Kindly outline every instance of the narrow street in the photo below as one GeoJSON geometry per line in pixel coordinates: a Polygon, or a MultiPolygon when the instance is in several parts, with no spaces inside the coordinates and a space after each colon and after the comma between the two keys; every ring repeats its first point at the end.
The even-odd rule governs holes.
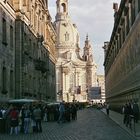
{"type": "Polygon", "coordinates": [[[78,113],[78,118],[76,121],[72,121],[69,123],[65,123],[59,124],[56,122],[46,122],[48,123],[43,122],[43,131],[44,132],[35,134],[36,133],[24,134],[12,135],[12,136],[5,134],[0,134],[0,140],[45,140],[135,140],[135,139],[120,127],[107,116],[102,112],[100,110],[92,109],[83,109],[85,110],[80,110],[78,113]]]}

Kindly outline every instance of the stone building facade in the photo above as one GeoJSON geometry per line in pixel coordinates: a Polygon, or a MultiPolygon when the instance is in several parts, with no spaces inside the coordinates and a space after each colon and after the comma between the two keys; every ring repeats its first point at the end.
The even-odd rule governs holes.
{"type": "Polygon", "coordinates": [[[15,39],[14,41],[15,36],[14,31],[15,33],[15,21],[16,17],[14,11],[8,3],[4,3],[4,1],[0,1],[0,98],[1,98],[0,100],[5,100],[5,99],[14,97],[15,89],[15,69],[14,70],[15,66],[15,39]]]}
{"type": "Polygon", "coordinates": [[[93,86],[97,85],[97,73],[96,75],[97,66],[95,62],[94,61],[92,53],[92,47],[88,38],[88,35],[86,38],[85,45],[83,50],[83,54],[81,54],[79,39],[79,34],[77,30],[76,24],[73,24],[70,18],[68,10],[68,0],[57,0],[56,5],[57,3],[57,12],[55,22],[55,27],[57,35],[56,56],[57,60],[56,67],[56,79],[57,99],[58,101],[65,100],[63,101],[70,102],[75,101],[84,102],[88,101],[87,91],[93,86]]]}
{"type": "Polygon", "coordinates": [[[139,102],[139,106],[140,104],[140,53],[140,0],[122,0],[120,4],[120,6],[118,10],[116,4],[114,4],[115,15],[114,13],[114,28],[112,33],[111,38],[109,43],[105,43],[104,50],[105,48],[105,60],[104,64],[105,68],[105,75],[106,97],[106,101],[110,103],[111,107],[119,111],[120,111],[120,108],[124,103],[135,100],[139,102]]]}
{"type": "MultiPolygon", "coordinates": [[[[13,50],[9,56],[11,59],[9,62],[13,63],[13,72],[15,76],[13,76],[15,81],[13,86],[15,90],[13,96],[10,98],[31,98],[47,100],[55,100],[56,96],[56,89],[55,84],[56,86],[55,66],[56,60],[55,55],[55,51],[56,33],[53,26],[51,22],[51,18],[48,9],[48,5],[47,0],[11,0],[5,1],[5,0],[1,2],[1,10],[5,9],[4,13],[9,14],[13,14],[13,16],[5,16],[8,17],[10,21],[6,20],[8,27],[8,22],[10,27],[11,21],[14,23],[12,24],[13,30],[13,50]],[[9,12],[9,6],[12,11],[13,12],[9,12]]],[[[9,98],[9,94],[7,94],[7,98],[9,98]]],[[[7,34],[10,33],[7,29],[7,34]]],[[[12,34],[9,34],[10,39],[12,34]]],[[[11,47],[9,46],[9,52],[11,47]]],[[[7,87],[9,84],[7,81],[7,87]]]]}

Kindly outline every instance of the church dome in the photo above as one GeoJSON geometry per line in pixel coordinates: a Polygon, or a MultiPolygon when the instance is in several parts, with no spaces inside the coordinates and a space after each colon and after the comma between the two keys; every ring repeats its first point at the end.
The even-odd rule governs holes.
{"type": "Polygon", "coordinates": [[[79,45],[79,33],[78,33],[76,25],[72,23],[70,18],[68,14],[68,1],[66,0],[57,0],[57,12],[55,24],[56,31],[58,36],[57,37],[57,42],[58,46],[69,47],[75,47],[78,43],[79,45]]]}

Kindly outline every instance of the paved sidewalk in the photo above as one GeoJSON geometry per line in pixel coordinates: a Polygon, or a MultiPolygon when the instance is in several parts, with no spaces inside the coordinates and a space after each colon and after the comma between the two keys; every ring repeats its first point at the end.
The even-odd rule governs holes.
{"type": "MultiPolygon", "coordinates": [[[[134,124],[132,120],[132,129],[130,129],[130,128],[125,126],[123,123],[123,114],[121,114],[117,112],[110,110],[109,115],[110,118],[114,121],[121,127],[125,130],[130,134],[136,138],[138,140],[140,140],[140,122],[136,124],[137,123],[134,124]]],[[[106,110],[104,109],[100,110],[106,114],[106,110]]]]}

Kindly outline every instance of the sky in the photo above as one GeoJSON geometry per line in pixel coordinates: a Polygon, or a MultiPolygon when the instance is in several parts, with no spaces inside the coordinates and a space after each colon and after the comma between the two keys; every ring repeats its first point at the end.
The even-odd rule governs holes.
{"type": "MultiPolygon", "coordinates": [[[[122,0],[68,0],[69,5],[68,10],[69,8],[69,14],[71,18],[71,21],[77,25],[78,30],[80,37],[80,45],[81,49],[83,49],[86,37],[87,33],[88,34],[90,42],[92,46],[93,52],[93,56],[97,65],[97,74],[104,74],[104,69],[103,65],[104,61],[104,51],[102,47],[103,47],[105,41],[109,41],[110,39],[113,28],[114,22],[114,15],[113,4],[114,2],[120,4],[120,1],[122,0]]],[[[55,19],[56,11],[56,0],[48,0],[49,4],[49,11],[52,18],[52,23],[55,19]]]]}

